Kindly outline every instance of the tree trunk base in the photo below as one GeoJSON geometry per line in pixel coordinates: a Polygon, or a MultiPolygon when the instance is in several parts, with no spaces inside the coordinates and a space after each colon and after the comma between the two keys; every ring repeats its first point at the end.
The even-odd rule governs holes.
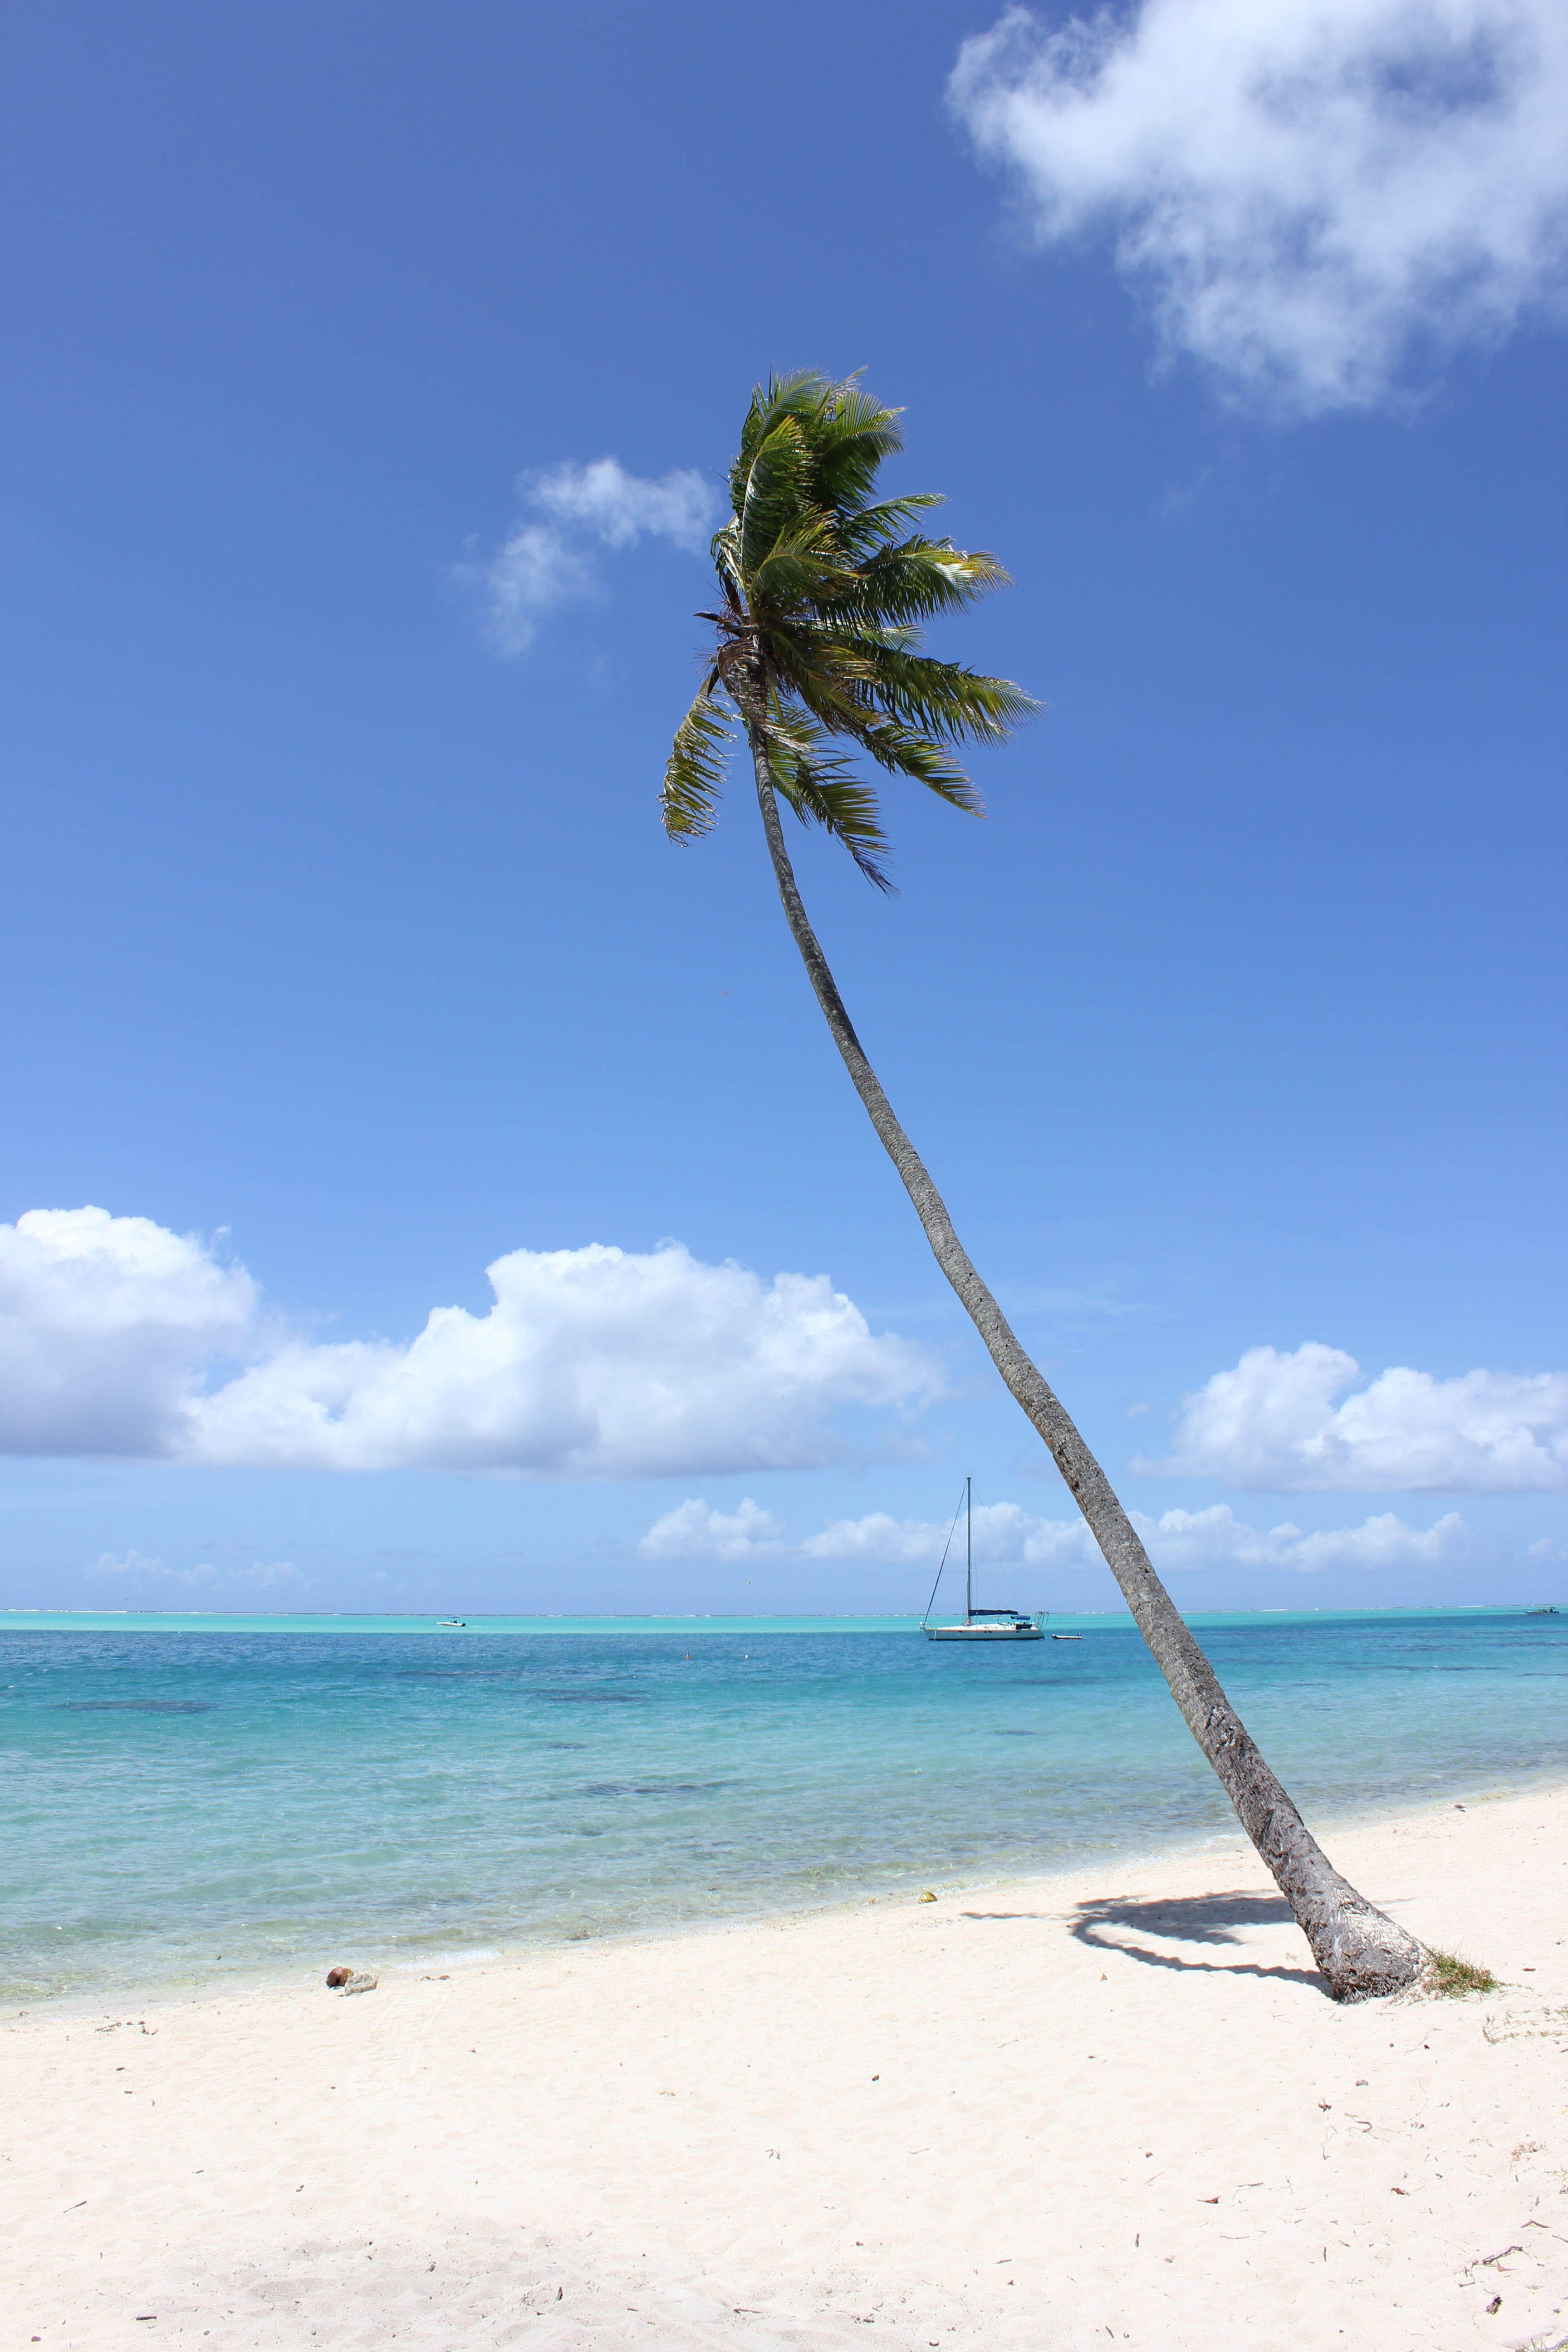
{"type": "Polygon", "coordinates": [[[1348,2005],[1407,1990],[1420,1979],[1426,1957],[1417,1939],[1363,1900],[1352,1895],[1309,1938],[1320,1968],[1336,2000],[1348,2005]]]}

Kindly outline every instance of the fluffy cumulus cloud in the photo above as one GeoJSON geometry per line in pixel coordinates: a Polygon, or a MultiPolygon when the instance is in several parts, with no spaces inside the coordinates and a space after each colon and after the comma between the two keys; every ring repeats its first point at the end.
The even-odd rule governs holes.
{"type": "MultiPolygon", "coordinates": [[[[1228,1506],[1216,1505],[1196,1513],[1173,1509],[1157,1518],[1135,1511],[1130,1516],[1161,1573],[1248,1568],[1316,1573],[1332,1570],[1373,1570],[1455,1563],[1476,1555],[1474,1534],[1458,1514],[1448,1514],[1422,1531],[1389,1513],[1368,1518],[1362,1526],[1308,1532],[1287,1521],[1265,1531],[1238,1521],[1228,1506]]],[[[647,1558],[690,1560],[787,1559],[933,1569],[949,1538],[950,1523],[897,1519],[882,1512],[832,1522],[816,1533],[791,1542],[782,1523],[749,1497],[730,1514],[692,1497],[655,1522],[638,1546],[647,1558]]],[[[1012,1502],[976,1508],[973,1524],[975,1561],[985,1568],[1084,1568],[1100,1557],[1084,1520],[1035,1517],[1012,1502]]]]}
{"type": "Polygon", "coordinates": [[[858,1308],[824,1276],[782,1273],[768,1282],[739,1265],[709,1265],[673,1244],[641,1255],[611,1247],[509,1254],[488,1268],[495,1302],[485,1315],[437,1307],[412,1341],[318,1342],[264,1325],[252,1279],[203,1245],[145,1222],[92,1211],[30,1213],[0,1231],[0,1451],[158,1456],[209,1465],[358,1470],[416,1466],[573,1477],[626,1477],[817,1465],[849,1451],[838,1422],[847,1409],[906,1412],[940,1391],[935,1358],[895,1335],[874,1335],[858,1308]]]}
{"type": "Polygon", "coordinates": [[[1137,1470],[1218,1478],[1232,1487],[1276,1492],[1350,1491],[1542,1492],[1568,1490],[1568,1373],[1524,1374],[1480,1370],[1446,1380],[1404,1367],[1386,1370],[1367,1386],[1344,1395],[1360,1375],[1355,1359],[1339,1349],[1310,1341],[1291,1352],[1256,1347],[1184,1401],[1167,1460],[1135,1463],[1137,1470]]]}
{"type": "Polygon", "coordinates": [[[714,494],[697,471],[678,469],[655,479],[630,475],[613,456],[521,477],[517,485],[526,510],[495,554],[457,566],[458,579],[481,595],[488,640],[503,656],[520,654],[532,643],[543,616],[561,604],[598,593],[597,550],[629,550],[645,537],[661,538],[688,551],[701,552],[716,520],[714,494]]]}
{"type": "Polygon", "coordinates": [[[1151,1558],[1162,1573],[1233,1567],[1285,1570],[1308,1574],[1334,1570],[1374,1570],[1452,1564],[1476,1557],[1475,1534],[1458,1513],[1449,1513],[1422,1531],[1390,1512],[1372,1517],[1361,1525],[1305,1533],[1290,1521],[1262,1531],[1237,1520],[1228,1506],[1217,1505],[1197,1513],[1171,1509],[1155,1521],[1133,1515],[1151,1558]]]}
{"type": "Polygon", "coordinates": [[[1376,404],[1399,384],[1406,370],[1464,343],[1497,343],[1536,305],[1560,305],[1568,226],[1568,16],[1558,0],[1142,0],[1142,5],[1070,17],[1052,30],[1017,6],[962,48],[951,100],[980,151],[1016,176],[1043,243],[1109,231],[1122,271],[1149,298],[1165,349],[1195,355],[1237,394],[1303,414],[1376,404]]]}
{"type": "Polygon", "coordinates": [[[17,1454],[158,1454],[174,1450],[186,1426],[193,1367],[249,1348],[258,1308],[257,1288],[243,1268],[224,1264],[209,1247],[139,1217],[114,1217],[100,1208],[30,1212],[0,1227],[0,1449],[17,1454]]]}
{"type": "Polygon", "coordinates": [[[735,1511],[728,1513],[714,1508],[700,1498],[689,1498],[661,1517],[640,1540],[638,1549],[645,1556],[656,1559],[733,1561],[775,1556],[784,1552],[784,1523],[750,1498],[743,1498],[735,1511]]]}

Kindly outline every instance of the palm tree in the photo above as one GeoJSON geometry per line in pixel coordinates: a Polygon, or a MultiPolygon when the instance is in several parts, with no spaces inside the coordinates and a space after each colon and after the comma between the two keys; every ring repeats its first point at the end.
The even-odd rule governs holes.
{"type": "Polygon", "coordinates": [[[875,1129],[910,1194],[938,1263],[973,1322],[1005,1384],[1051,1452],[1192,1731],[1294,1914],[1336,1999],[1352,2001],[1398,1990],[1420,1973],[1421,1947],[1334,1871],[1228,1702],[1205,1656],[1170,1599],[1108,1479],[1055,1393],[1020,1344],[961,1244],[940,1193],[893,1112],[857,1034],[805,910],[785,843],[777,801],[840,840],[863,873],[885,890],[887,848],[875,787],[849,768],[857,750],[887,771],[912,777],[957,808],[976,813],[979,800],[952,751],[965,740],[997,743],[1036,706],[1016,685],[921,653],[921,625],[931,614],[962,609],[1008,577],[994,557],[921,535],[918,519],[942,500],[931,493],[873,502],[880,463],[903,445],[898,417],[858,387],[801,371],[755,389],[728,482],[732,515],[711,542],[723,605],[700,616],[717,630],[704,683],[676,734],[664,783],[661,812],[670,838],[689,842],[711,829],[723,782],[726,741],[737,719],[750,748],[764,832],[785,916],[834,1040],[875,1129]]]}

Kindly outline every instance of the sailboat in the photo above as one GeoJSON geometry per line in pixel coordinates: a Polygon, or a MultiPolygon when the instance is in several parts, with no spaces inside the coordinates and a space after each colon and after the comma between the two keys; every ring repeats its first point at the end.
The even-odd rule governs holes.
{"type": "MultiPolygon", "coordinates": [[[[953,1623],[931,1623],[929,1615],[937,1590],[935,1585],[921,1626],[928,1640],[995,1642],[1043,1639],[1044,1612],[1029,1615],[1012,1608],[975,1607],[973,1601],[972,1480],[966,1476],[963,1502],[966,1533],[965,1558],[965,1607],[963,1621],[953,1623]]],[[[936,1583],[940,1585],[942,1570],[940,1566],[936,1583]]]]}

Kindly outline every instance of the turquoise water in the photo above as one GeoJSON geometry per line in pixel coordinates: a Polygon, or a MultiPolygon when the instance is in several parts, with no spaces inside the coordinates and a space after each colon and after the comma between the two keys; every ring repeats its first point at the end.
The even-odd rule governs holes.
{"type": "MultiPolygon", "coordinates": [[[[333,1963],[444,1965],[516,1943],[657,1928],[1066,1864],[1233,1831],[1234,1820],[1127,1619],[1052,1619],[1085,1638],[984,1650],[925,1643],[908,1620],[474,1620],[454,1631],[431,1619],[59,1616],[0,1616],[0,2000],[20,2006],[68,1992],[112,1997],[333,1963]]],[[[1568,1619],[1470,1611],[1193,1619],[1237,1708],[1310,1819],[1320,1822],[1539,1779],[1568,1780],[1568,1619]]]]}

